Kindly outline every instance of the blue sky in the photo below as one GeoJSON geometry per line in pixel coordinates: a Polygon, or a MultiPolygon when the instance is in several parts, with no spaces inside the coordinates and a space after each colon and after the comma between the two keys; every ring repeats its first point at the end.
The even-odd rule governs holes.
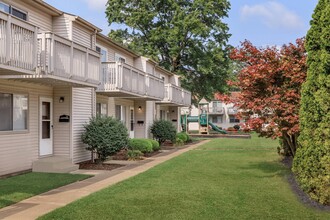
{"type": "MultiPolygon", "coordinates": [[[[224,20],[228,23],[232,36],[229,41],[230,45],[237,46],[246,39],[250,41],[257,46],[277,45],[279,46],[290,42],[294,42],[297,38],[305,36],[309,28],[309,23],[314,9],[318,1],[316,0],[231,0],[231,9],[229,13],[229,17],[224,20]]],[[[104,34],[108,33],[110,28],[105,17],[105,4],[108,0],[44,0],[48,3],[63,11],[78,15],[89,21],[102,29],[104,34]]],[[[118,26],[113,26],[113,28],[118,28],[118,26]]]]}

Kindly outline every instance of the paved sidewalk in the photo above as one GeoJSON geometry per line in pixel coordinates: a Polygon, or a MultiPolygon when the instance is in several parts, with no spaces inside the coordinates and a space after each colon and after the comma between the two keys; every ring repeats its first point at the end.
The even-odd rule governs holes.
{"type": "Polygon", "coordinates": [[[30,198],[2,209],[0,209],[0,219],[25,220],[35,219],[51,211],[64,206],[76,200],[89,195],[94,192],[98,191],[102,189],[139,174],[161,163],[188,151],[196,148],[201,145],[209,141],[207,140],[181,149],[176,149],[161,153],[155,156],[139,162],[130,164],[120,168],[110,171],[83,170],[79,170],[73,173],[94,174],[94,177],[78,182],[67,185],[50,191],[30,198]]]}

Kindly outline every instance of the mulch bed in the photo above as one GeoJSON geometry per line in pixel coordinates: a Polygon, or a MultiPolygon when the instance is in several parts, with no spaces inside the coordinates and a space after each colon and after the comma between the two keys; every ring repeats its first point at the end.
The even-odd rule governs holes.
{"type": "MultiPolygon", "coordinates": [[[[288,177],[287,178],[289,185],[290,183],[291,188],[293,191],[297,196],[302,203],[314,208],[321,210],[328,211],[330,211],[330,205],[323,205],[311,199],[308,194],[307,194],[302,190],[297,181],[292,171],[290,171],[290,173],[288,177]]],[[[290,157],[285,157],[282,161],[283,164],[291,170],[291,169],[292,167],[292,163],[293,159],[290,157]]]]}
{"type": "Polygon", "coordinates": [[[84,162],[79,163],[79,169],[94,170],[108,170],[108,171],[116,169],[125,165],[113,164],[96,163],[92,163],[91,161],[86,161],[84,162]]]}
{"type": "Polygon", "coordinates": [[[127,150],[124,149],[118,152],[110,158],[113,160],[128,160],[127,154],[127,150]]]}

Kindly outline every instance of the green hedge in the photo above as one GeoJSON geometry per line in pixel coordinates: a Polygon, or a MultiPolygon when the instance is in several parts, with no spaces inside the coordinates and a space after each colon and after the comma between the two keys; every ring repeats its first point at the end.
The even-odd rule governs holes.
{"type": "Polygon", "coordinates": [[[150,140],[148,139],[134,138],[129,140],[129,144],[128,146],[130,150],[137,150],[142,152],[143,153],[149,153],[153,151],[153,146],[150,140]]]}
{"type": "Polygon", "coordinates": [[[311,22],[311,28],[308,33],[306,39],[306,48],[308,56],[308,66],[307,79],[302,88],[302,93],[300,115],[300,125],[301,131],[299,139],[299,147],[296,153],[293,164],[293,170],[303,190],[309,194],[314,199],[324,204],[330,204],[330,114],[330,110],[329,106],[330,100],[330,45],[329,35],[330,31],[330,21],[329,17],[330,13],[330,0],[320,0],[314,12],[313,19],[311,22]]]}
{"type": "Polygon", "coordinates": [[[160,145],[156,140],[148,139],[147,140],[151,142],[153,150],[154,151],[159,151],[160,149],[160,145]]]}

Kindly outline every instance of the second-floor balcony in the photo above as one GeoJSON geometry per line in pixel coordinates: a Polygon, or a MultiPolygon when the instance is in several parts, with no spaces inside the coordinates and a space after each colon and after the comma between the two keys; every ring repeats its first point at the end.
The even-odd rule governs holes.
{"type": "Polygon", "coordinates": [[[238,109],[235,107],[231,107],[229,108],[228,109],[228,115],[236,115],[238,113],[238,109]]]}
{"type": "Polygon", "coordinates": [[[210,107],[209,110],[209,114],[216,114],[223,115],[225,112],[224,107],[218,106],[212,106],[214,107],[210,107]]]}
{"type": "Polygon", "coordinates": [[[40,80],[48,83],[67,84],[73,84],[81,86],[91,86],[95,87],[99,84],[100,64],[100,55],[96,51],[82,46],[76,43],[58,36],[50,32],[42,33],[38,33],[38,28],[25,21],[19,19],[0,11],[0,74],[1,78],[11,78],[29,80],[40,80]]]}
{"type": "Polygon", "coordinates": [[[176,86],[172,84],[165,84],[165,95],[164,100],[160,103],[176,104],[174,105],[185,106],[190,106],[191,104],[191,92],[190,92],[186,90],[181,87],[176,86]]]}
{"type": "Polygon", "coordinates": [[[162,100],[164,97],[164,83],[162,79],[148,74],[138,69],[123,62],[104,62],[101,66],[101,74],[100,79],[101,83],[97,91],[97,92],[101,93],[106,94],[113,97],[139,98],[143,98],[153,100],[162,100]]]}

